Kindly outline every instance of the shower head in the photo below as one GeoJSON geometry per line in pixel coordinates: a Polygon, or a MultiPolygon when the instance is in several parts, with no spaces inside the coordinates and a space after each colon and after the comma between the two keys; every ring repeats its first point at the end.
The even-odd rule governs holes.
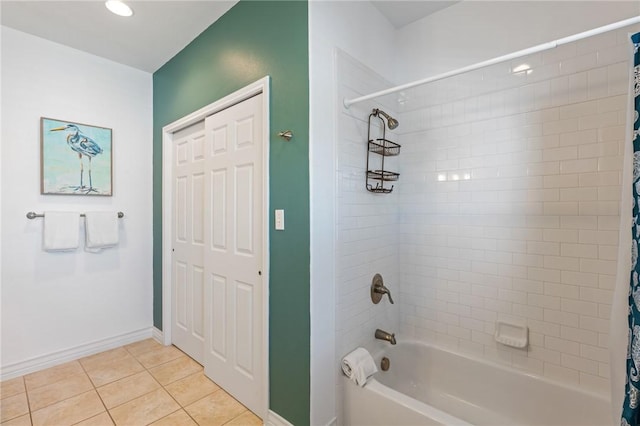
{"type": "Polygon", "coordinates": [[[389,115],[385,112],[379,109],[374,109],[373,112],[374,116],[381,115],[386,118],[387,122],[387,125],[390,130],[397,128],[399,124],[398,120],[395,119],[389,115]]]}

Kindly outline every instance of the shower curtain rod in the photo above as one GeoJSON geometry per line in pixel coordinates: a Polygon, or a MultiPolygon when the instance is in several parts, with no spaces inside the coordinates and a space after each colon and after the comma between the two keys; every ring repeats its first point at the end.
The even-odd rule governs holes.
{"type": "Polygon", "coordinates": [[[342,100],[345,108],[349,108],[351,105],[375,98],[443,79],[460,74],[520,57],[550,49],[589,37],[617,29],[634,24],[640,23],[640,16],[638,16],[576,34],[521,50],[508,54],[450,71],[383,90],[367,95],[355,98],[342,100]]]}

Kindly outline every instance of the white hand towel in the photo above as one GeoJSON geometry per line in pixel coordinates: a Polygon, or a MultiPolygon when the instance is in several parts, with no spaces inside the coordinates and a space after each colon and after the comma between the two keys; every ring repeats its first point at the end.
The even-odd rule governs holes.
{"type": "Polygon", "coordinates": [[[359,347],[344,357],[342,361],[342,369],[345,375],[348,377],[358,385],[362,387],[366,384],[368,378],[377,372],[378,370],[372,357],[366,349],[359,347]]]}
{"type": "Polygon", "coordinates": [[[69,251],[77,249],[79,244],[79,238],[80,214],[77,212],[62,212],[58,211],[54,212],[44,212],[43,250],[48,251],[69,251]]]}
{"type": "Polygon", "coordinates": [[[114,246],[119,243],[118,216],[117,212],[105,212],[100,211],[96,212],[85,212],[85,250],[89,252],[98,252],[105,248],[114,246]]]}

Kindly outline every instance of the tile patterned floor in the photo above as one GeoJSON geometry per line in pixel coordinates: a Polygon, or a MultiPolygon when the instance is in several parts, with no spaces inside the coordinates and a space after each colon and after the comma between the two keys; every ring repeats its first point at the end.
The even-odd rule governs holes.
{"type": "Polygon", "coordinates": [[[263,425],[262,421],[204,375],[202,367],[174,346],[163,346],[152,339],[148,339],[0,383],[0,422],[2,426],[55,426],[72,425],[95,426],[111,425],[136,426],[147,425],[162,426],[217,425],[240,426],[263,425]]]}

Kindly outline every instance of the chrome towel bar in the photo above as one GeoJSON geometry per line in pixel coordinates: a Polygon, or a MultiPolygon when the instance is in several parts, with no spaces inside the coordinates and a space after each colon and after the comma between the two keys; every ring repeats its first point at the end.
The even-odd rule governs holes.
{"type": "MultiPolygon", "coordinates": [[[[29,219],[34,219],[40,217],[44,217],[44,214],[38,214],[34,212],[28,212],[25,216],[29,219]]],[[[124,217],[124,213],[122,212],[118,212],[118,218],[122,218],[124,217]]],[[[83,212],[79,215],[82,217],[86,216],[85,215],[83,212]]]]}

